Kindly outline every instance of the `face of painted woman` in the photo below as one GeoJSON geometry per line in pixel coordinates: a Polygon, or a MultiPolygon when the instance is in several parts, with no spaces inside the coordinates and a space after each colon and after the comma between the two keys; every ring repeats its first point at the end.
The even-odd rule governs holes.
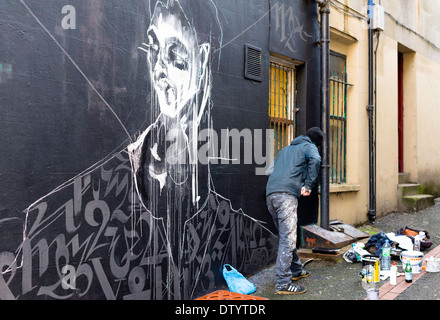
{"type": "MultiPolygon", "coordinates": [[[[176,117],[184,107],[189,100],[194,97],[197,92],[197,87],[200,64],[199,59],[199,52],[196,39],[194,32],[185,21],[181,21],[174,15],[169,14],[163,10],[156,10],[149,28],[147,32],[148,41],[146,44],[148,48],[149,63],[149,67],[153,85],[157,94],[161,112],[168,117],[176,117]]],[[[184,17],[183,12],[179,17],[184,17]]]]}

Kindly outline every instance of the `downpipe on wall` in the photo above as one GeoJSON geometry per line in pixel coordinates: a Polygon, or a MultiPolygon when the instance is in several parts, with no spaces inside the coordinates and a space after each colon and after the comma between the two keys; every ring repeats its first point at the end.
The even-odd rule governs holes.
{"type": "Polygon", "coordinates": [[[320,41],[321,45],[321,121],[321,129],[323,133],[322,152],[321,190],[321,227],[324,229],[329,229],[329,159],[329,124],[330,120],[329,105],[330,101],[329,92],[329,44],[330,40],[329,27],[329,16],[330,12],[329,5],[329,0],[315,0],[320,8],[321,26],[321,37],[320,41]]]}
{"type": "Polygon", "coordinates": [[[368,84],[368,103],[367,107],[368,117],[369,139],[369,201],[368,218],[370,223],[375,223],[376,219],[376,198],[375,155],[375,137],[374,130],[375,132],[374,123],[374,110],[375,112],[374,99],[373,56],[373,0],[369,0],[368,7],[369,17],[368,22],[369,26],[368,31],[368,84]]]}

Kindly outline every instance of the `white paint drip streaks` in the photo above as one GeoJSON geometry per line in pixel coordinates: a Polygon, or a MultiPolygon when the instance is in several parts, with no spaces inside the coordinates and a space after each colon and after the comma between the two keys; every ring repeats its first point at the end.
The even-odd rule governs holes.
{"type": "MultiPolygon", "coordinates": [[[[23,242],[16,251],[16,256],[14,262],[9,268],[1,272],[4,274],[11,271],[14,264],[17,269],[23,267],[23,259],[20,263],[20,266],[16,266],[17,260],[20,252],[27,237],[27,227],[30,210],[34,209],[39,202],[74,183],[75,179],[85,176],[108,162],[122,152],[126,152],[130,153],[130,147],[127,151],[127,142],[125,140],[123,148],[121,145],[103,159],[97,162],[84,171],[59,186],[34,202],[25,210],[25,223],[23,233],[23,242]]],[[[168,278],[165,284],[169,295],[171,292],[171,286],[174,280],[171,277],[173,268],[176,264],[173,258],[170,237],[170,219],[167,219],[167,226],[164,225],[163,218],[159,218],[154,216],[143,201],[137,188],[136,177],[132,173],[132,182],[137,192],[133,192],[132,223],[132,230],[135,230],[135,221],[134,216],[137,210],[134,206],[134,198],[137,194],[141,205],[146,209],[149,214],[149,218],[159,221],[166,232],[166,246],[168,253],[168,278]]],[[[134,143],[130,135],[120,119],[80,68],[62,46],[46,28],[27,5],[24,0],[19,0],[26,9],[56,44],[76,68],[95,92],[117,119],[126,133],[131,143],[134,143]]],[[[237,210],[233,209],[230,199],[225,198],[216,192],[212,179],[209,161],[207,166],[208,172],[208,194],[214,195],[216,203],[219,203],[219,199],[227,201],[231,212],[241,215],[260,225],[264,229],[275,236],[269,229],[264,226],[265,222],[256,219],[244,213],[241,208],[237,210]]],[[[209,195],[205,200],[201,208],[198,208],[198,199],[200,198],[198,194],[198,167],[196,164],[192,171],[192,197],[193,203],[197,203],[197,212],[191,217],[184,222],[184,227],[201,213],[204,208],[208,205],[209,195]]],[[[193,120],[196,125],[192,128],[196,130],[202,120],[202,116],[206,116],[208,120],[208,126],[212,127],[212,122],[209,102],[210,94],[205,94],[202,98],[201,108],[198,113],[193,112],[193,120]],[[206,104],[209,107],[205,110],[206,104]]],[[[47,223],[39,226],[31,236],[33,237],[41,232],[64,213],[58,209],[43,221],[47,223]]],[[[213,52],[216,53],[232,42],[259,22],[271,11],[269,10],[253,24],[224,45],[220,42],[220,47],[213,52]]],[[[206,93],[211,91],[211,82],[207,80],[200,83],[203,87],[197,88],[206,93]]],[[[210,229],[208,238],[208,243],[212,240],[212,236],[215,231],[215,222],[218,218],[218,210],[216,210],[213,224],[210,229]]],[[[194,131],[184,150],[188,151],[188,145],[195,147],[194,141],[197,141],[197,132],[194,131]]],[[[202,269],[199,267],[192,290],[192,296],[200,279],[202,269]]],[[[207,257],[208,244],[206,244],[200,264],[201,266],[207,257]]],[[[206,77],[210,80],[211,74],[205,68],[202,78],[206,77]]],[[[229,160],[235,160],[219,157],[209,157],[210,159],[229,160]]],[[[180,241],[181,248],[180,253],[183,253],[183,245],[184,241],[180,241]]],[[[180,266],[182,256],[177,258],[180,266]]],[[[133,248],[134,237],[131,237],[132,244],[131,248],[133,248]]],[[[130,161],[133,168],[133,160],[130,156],[130,161]]],[[[192,150],[195,155],[197,150],[192,150]]],[[[184,275],[178,274],[179,278],[184,275]]],[[[205,49],[209,50],[209,46],[205,49]]]]}

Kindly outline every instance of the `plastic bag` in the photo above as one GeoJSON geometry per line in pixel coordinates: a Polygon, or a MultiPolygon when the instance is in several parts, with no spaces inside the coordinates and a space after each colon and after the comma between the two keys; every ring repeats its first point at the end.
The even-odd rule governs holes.
{"type": "Polygon", "coordinates": [[[413,244],[414,242],[414,236],[418,234],[422,231],[425,233],[425,239],[422,239],[421,243],[420,244],[420,251],[423,251],[430,248],[433,244],[432,242],[427,239],[430,239],[430,236],[427,230],[422,230],[416,229],[406,226],[402,228],[396,232],[396,235],[404,235],[410,238],[413,244]]]}
{"type": "Polygon", "coordinates": [[[349,263],[353,263],[358,262],[357,255],[353,248],[348,249],[343,255],[344,260],[349,263]]]}
{"type": "Polygon", "coordinates": [[[239,272],[229,264],[225,264],[223,267],[223,276],[227,284],[230,291],[233,292],[243,294],[248,294],[253,293],[256,289],[255,285],[249,281],[239,272]]]}
{"type": "Polygon", "coordinates": [[[362,257],[365,255],[369,255],[370,254],[368,251],[364,250],[364,244],[362,243],[357,243],[355,244],[353,243],[351,248],[344,253],[343,257],[347,262],[352,263],[358,262],[362,261],[362,257]]]}

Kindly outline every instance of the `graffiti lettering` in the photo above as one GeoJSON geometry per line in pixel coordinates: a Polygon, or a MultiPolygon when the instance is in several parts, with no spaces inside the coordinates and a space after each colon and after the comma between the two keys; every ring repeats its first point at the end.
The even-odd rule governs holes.
{"type": "Polygon", "coordinates": [[[297,44],[295,42],[298,38],[303,41],[307,41],[307,38],[311,38],[313,36],[308,34],[304,29],[304,25],[300,23],[298,16],[295,13],[293,7],[286,8],[284,3],[276,2],[273,7],[275,14],[275,28],[280,34],[280,42],[287,48],[292,52],[297,52],[296,48],[297,44]]]}
{"type": "Polygon", "coordinates": [[[4,267],[6,267],[10,270],[7,275],[2,274],[0,277],[0,300],[15,300],[15,297],[8,286],[14,278],[16,273],[16,268],[15,257],[13,253],[5,252],[0,253],[0,270],[4,270],[4,267]],[[6,277],[10,278],[7,280],[4,278],[6,277]]]}
{"type": "MultiPolygon", "coordinates": [[[[259,224],[240,212],[232,209],[230,201],[212,192],[208,196],[202,209],[184,224],[179,261],[185,263],[175,263],[170,255],[167,236],[162,220],[152,217],[131,194],[132,190],[126,178],[130,173],[125,165],[116,165],[114,170],[100,169],[100,179],[92,179],[93,175],[77,177],[64,192],[75,196],[51,212],[48,201],[44,201],[29,209],[27,221],[29,230],[21,246],[21,288],[14,294],[9,287],[13,282],[16,271],[16,256],[6,252],[0,255],[0,266],[10,268],[0,279],[0,299],[13,299],[17,296],[47,296],[57,299],[68,299],[75,295],[79,297],[95,293],[98,288],[107,299],[161,299],[183,297],[188,298],[199,292],[214,288],[218,280],[213,270],[214,266],[220,267],[225,263],[231,263],[244,269],[270,260],[269,252],[261,262],[251,261],[262,257],[261,250],[266,250],[267,240],[273,236],[259,224]],[[75,214],[74,205],[84,204],[83,209],[75,214]],[[171,291],[164,294],[164,285],[171,291]],[[53,268],[59,277],[53,278],[53,268]],[[129,291],[121,291],[121,287],[127,287],[129,291]],[[64,231],[58,227],[64,225],[64,231]]],[[[124,159],[120,154],[118,160],[124,159]]]]}
{"type": "Polygon", "coordinates": [[[76,278],[75,269],[73,266],[69,265],[65,265],[62,269],[62,273],[64,276],[62,279],[62,285],[63,289],[76,289],[76,285],[75,287],[76,282],[76,278]]]}

